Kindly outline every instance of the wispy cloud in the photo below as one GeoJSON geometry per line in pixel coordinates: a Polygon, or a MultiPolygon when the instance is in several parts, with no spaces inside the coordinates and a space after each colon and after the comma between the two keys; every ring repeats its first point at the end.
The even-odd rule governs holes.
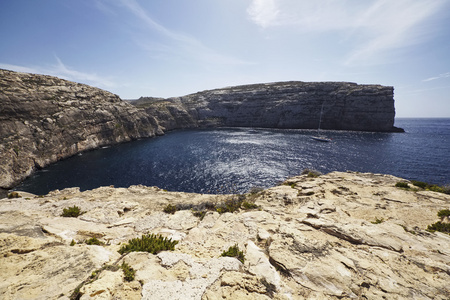
{"type": "Polygon", "coordinates": [[[438,76],[432,77],[422,80],[423,82],[427,82],[439,79],[445,78],[449,78],[450,76],[450,72],[445,72],[447,73],[439,74],[438,76]]]}
{"type": "Polygon", "coordinates": [[[200,41],[186,34],[172,30],[155,21],[137,1],[133,0],[121,0],[122,5],[142,22],[150,32],[159,34],[161,38],[158,43],[155,43],[154,39],[146,39],[141,36],[135,39],[136,44],[141,47],[150,52],[152,56],[156,55],[161,56],[176,56],[181,57],[187,60],[192,60],[192,59],[208,63],[223,64],[248,64],[249,62],[241,60],[237,58],[220,53],[206,46],[200,41]]]}
{"type": "Polygon", "coordinates": [[[55,55],[56,64],[51,65],[46,67],[44,66],[21,66],[17,65],[7,64],[0,63],[0,68],[21,72],[40,74],[50,75],[72,81],[83,83],[102,88],[111,88],[117,86],[112,80],[105,77],[100,76],[94,73],[90,73],[78,71],[65,65],[59,57],[55,55]]]}
{"type": "Polygon", "coordinates": [[[380,0],[366,1],[344,0],[320,0],[310,1],[288,0],[253,0],[247,10],[248,16],[255,24],[265,29],[289,26],[300,32],[311,33],[335,32],[347,37],[344,42],[352,45],[353,49],[348,55],[346,63],[351,64],[358,61],[373,59],[377,55],[387,50],[396,49],[404,47],[424,41],[427,37],[423,23],[441,10],[444,4],[449,3],[445,0],[380,0]]]}
{"type": "Polygon", "coordinates": [[[249,15],[250,19],[258,25],[264,28],[276,25],[279,21],[278,17],[280,12],[276,0],[253,0],[249,7],[248,6],[247,12],[249,15]]]}

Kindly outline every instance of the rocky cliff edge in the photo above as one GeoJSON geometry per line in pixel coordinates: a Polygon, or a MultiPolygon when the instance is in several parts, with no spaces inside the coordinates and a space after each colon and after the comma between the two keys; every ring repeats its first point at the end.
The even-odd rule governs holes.
{"type": "Polygon", "coordinates": [[[0,69],[0,187],[8,188],[19,182],[29,175],[36,169],[83,151],[97,148],[103,146],[132,140],[162,134],[155,119],[144,112],[123,101],[116,95],[100,89],[50,76],[15,72],[0,69]]]}
{"type": "Polygon", "coordinates": [[[145,108],[149,115],[155,116],[159,120],[159,124],[167,130],[196,127],[255,127],[301,129],[318,129],[320,120],[321,129],[393,132],[402,130],[393,126],[395,114],[393,87],[377,85],[363,85],[347,82],[293,82],[282,82],[239,86],[205,91],[181,97],[164,99],[158,98],[142,98],[130,102],[139,107],[145,108]]]}
{"type": "Polygon", "coordinates": [[[208,212],[201,218],[194,215],[192,207],[210,207],[238,195],[207,195],[167,192],[154,187],[134,186],[127,188],[103,187],[81,193],[77,188],[54,191],[42,197],[20,192],[17,199],[0,199],[0,299],[98,299],[360,299],[450,299],[450,235],[425,231],[427,226],[438,221],[437,211],[450,208],[450,195],[417,189],[395,187],[396,183],[409,181],[386,175],[335,172],[315,178],[304,175],[289,179],[282,185],[239,197],[255,205],[230,213],[208,212]],[[144,252],[132,252],[122,257],[117,250],[127,241],[148,233],[160,234],[179,242],[173,251],[162,251],[155,255],[144,252]],[[233,257],[221,257],[222,253],[236,244],[246,257],[243,262],[233,257]],[[76,205],[85,213],[75,218],[61,217],[63,210],[76,205]],[[136,272],[128,282],[119,267],[124,262],[136,272]],[[181,208],[172,215],[162,212],[169,204],[181,208]],[[87,245],[84,241],[95,237],[101,245],[87,245]]]}

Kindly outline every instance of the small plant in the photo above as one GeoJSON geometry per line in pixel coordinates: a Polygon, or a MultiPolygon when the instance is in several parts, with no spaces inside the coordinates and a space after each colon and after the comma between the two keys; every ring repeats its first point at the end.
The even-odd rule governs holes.
{"type": "Polygon", "coordinates": [[[79,216],[85,212],[81,212],[80,208],[76,206],[72,206],[74,207],[65,208],[63,209],[63,213],[60,215],[63,217],[73,217],[75,218],[79,216]]]}
{"type": "Polygon", "coordinates": [[[173,214],[177,211],[177,207],[174,205],[168,204],[164,209],[163,211],[168,214],[173,214]]]}
{"type": "Polygon", "coordinates": [[[227,200],[222,204],[221,204],[216,207],[216,211],[220,213],[221,214],[228,212],[234,212],[240,209],[242,203],[244,198],[239,197],[235,198],[232,198],[227,200]]]}
{"type": "Polygon", "coordinates": [[[221,255],[223,257],[234,257],[238,259],[241,263],[244,263],[245,259],[245,257],[242,250],[241,252],[237,244],[233,246],[230,246],[228,250],[223,252],[221,255]]]}
{"type": "Polygon", "coordinates": [[[301,175],[307,175],[307,177],[312,178],[316,178],[322,175],[322,173],[318,171],[309,169],[306,169],[302,171],[301,175]]]}
{"type": "Polygon", "coordinates": [[[443,219],[450,216],[450,210],[448,209],[443,209],[445,210],[440,210],[437,214],[437,216],[442,220],[430,225],[428,225],[427,230],[431,232],[433,232],[437,231],[445,233],[450,234],[450,223],[445,223],[441,221],[445,220],[443,219]]]}
{"type": "Polygon", "coordinates": [[[124,279],[127,281],[132,281],[135,279],[135,275],[136,271],[130,266],[127,263],[123,262],[120,268],[122,269],[124,275],[124,279]]]}
{"type": "Polygon", "coordinates": [[[395,187],[404,188],[408,189],[409,187],[408,183],[404,182],[397,182],[395,185],[395,187]]]}
{"type": "Polygon", "coordinates": [[[384,222],[384,218],[378,219],[376,216],[375,221],[370,222],[373,224],[379,224],[383,222],[384,222]]]}
{"type": "Polygon", "coordinates": [[[440,210],[437,214],[437,215],[441,220],[441,221],[446,217],[450,217],[450,209],[442,209],[444,210],[440,210]]]}
{"type": "Polygon", "coordinates": [[[193,210],[193,215],[197,217],[201,220],[203,220],[204,216],[205,218],[206,212],[205,210],[199,211],[197,211],[193,210]]]}
{"type": "Polygon", "coordinates": [[[85,244],[90,245],[104,245],[104,243],[99,240],[95,237],[93,237],[85,241],[85,244]]]}
{"type": "Polygon", "coordinates": [[[246,201],[243,201],[242,203],[242,207],[246,210],[255,209],[259,208],[258,205],[257,205],[254,203],[246,201]]]}
{"type": "Polygon", "coordinates": [[[76,243],[72,238],[71,244],[70,242],[70,246],[72,246],[76,245],[76,243]]]}
{"type": "Polygon", "coordinates": [[[450,223],[444,223],[440,221],[437,222],[433,224],[429,225],[428,224],[427,230],[431,232],[433,232],[437,231],[445,233],[450,234],[450,223]]]}
{"type": "Polygon", "coordinates": [[[428,184],[424,182],[413,180],[411,180],[411,182],[413,185],[421,188],[424,189],[428,186],[428,184]]]}
{"type": "Polygon", "coordinates": [[[20,198],[21,196],[18,192],[14,191],[10,193],[9,192],[8,197],[9,199],[16,198],[20,198]]]}
{"type": "Polygon", "coordinates": [[[169,238],[163,237],[160,235],[149,234],[151,235],[144,235],[140,238],[135,238],[128,241],[128,244],[124,245],[120,248],[118,252],[122,254],[130,252],[148,252],[153,254],[157,254],[161,251],[170,250],[174,250],[176,244],[178,244],[178,241],[173,241],[169,238]]]}

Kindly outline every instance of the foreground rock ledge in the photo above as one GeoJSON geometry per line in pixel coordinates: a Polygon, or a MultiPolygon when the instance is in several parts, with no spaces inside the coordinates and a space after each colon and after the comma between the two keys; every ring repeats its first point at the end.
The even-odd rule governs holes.
{"type": "Polygon", "coordinates": [[[209,211],[202,221],[188,210],[179,211],[172,215],[163,213],[163,208],[169,204],[195,204],[207,202],[219,202],[230,196],[193,194],[164,191],[155,187],[135,186],[120,188],[104,187],[82,193],[76,188],[52,192],[40,199],[20,191],[21,199],[0,199],[0,299],[68,299],[74,289],[96,270],[120,260],[119,244],[146,233],[158,233],[180,241],[173,252],[161,252],[156,255],[135,252],[121,258],[136,270],[135,281],[124,281],[122,271],[104,270],[97,279],[82,286],[82,299],[395,299],[448,299],[450,294],[450,235],[426,232],[424,228],[438,220],[436,212],[450,207],[450,196],[433,192],[405,190],[394,187],[396,182],[405,180],[387,175],[334,172],[317,178],[302,176],[291,178],[285,184],[271,188],[251,196],[260,209],[221,214],[209,211]],[[220,257],[221,252],[236,244],[244,251],[246,260],[243,265],[236,258],[220,257]],[[75,205],[87,212],[77,218],[61,218],[62,209],[75,205]],[[95,236],[107,245],[103,246],[80,244],[69,246],[72,240],[81,241],[95,236]],[[377,219],[384,221],[378,224],[372,224],[377,219]]]}

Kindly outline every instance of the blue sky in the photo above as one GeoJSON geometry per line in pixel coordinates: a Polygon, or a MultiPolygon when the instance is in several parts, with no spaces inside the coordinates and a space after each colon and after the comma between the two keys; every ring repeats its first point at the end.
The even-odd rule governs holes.
{"type": "Polygon", "coordinates": [[[197,0],[14,0],[0,0],[0,68],[26,72],[52,75],[102,88],[117,94],[124,99],[135,99],[141,96],[168,97],[185,95],[203,90],[243,84],[294,80],[305,81],[349,81],[358,83],[394,85],[397,117],[450,117],[450,0],[197,0]]]}

